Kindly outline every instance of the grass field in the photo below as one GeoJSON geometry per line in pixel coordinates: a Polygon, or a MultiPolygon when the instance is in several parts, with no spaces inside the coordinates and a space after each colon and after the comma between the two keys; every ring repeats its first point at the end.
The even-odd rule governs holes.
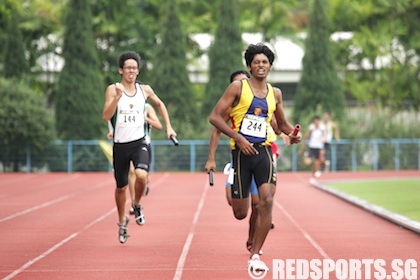
{"type": "Polygon", "coordinates": [[[405,216],[416,221],[420,221],[420,179],[400,179],[396,180],[379,180],[359,181],[339,183],[333,183],[329,184],[330,187],[360,198],[374,204],[394,212],[405,216]]]}

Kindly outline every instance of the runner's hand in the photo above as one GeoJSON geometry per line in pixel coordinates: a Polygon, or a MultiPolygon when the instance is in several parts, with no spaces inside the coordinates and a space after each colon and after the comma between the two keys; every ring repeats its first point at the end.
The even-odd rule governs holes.
{"type": "Polygon", "coordinates": [[[210,171],[211,170],[216,171],[216,164],[214,160],[208,160],[205,165],[205,169],[208,174],[210,171]]]}
{"type": "Polygon", "coordinates": [[[252,144],[241,135],[239,135],[238,139],[235,139],[235,141],[240,150],[246,155],[254,155],[258,154],[258,152],[252,144]]]}

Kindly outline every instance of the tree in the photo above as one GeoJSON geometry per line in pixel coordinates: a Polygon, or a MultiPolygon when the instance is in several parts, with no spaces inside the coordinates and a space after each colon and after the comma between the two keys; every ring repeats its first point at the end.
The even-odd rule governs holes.
{"type": "Polygon", "coordinates": [[[236,13],[236,0],[230,1],[220,1],[219,6],[219,11],[218,26],[214,37],[214,41],[210,47],[209,54],[209,78],[204,95],[202,107],[203,116],[207,117],[216,104],[217,100],[221,97],[229,83],[230,74],[234,71],[240,69],[245,69],[245,66],[243,62],[242,54],[244,49],[240,30],[236,13]]]}
{"type": "Polygon", "coordinates": [[[149,1],[139,0],[127,1],[122,6],[120,2],[113,0],[97,0],[92,7],[92,12],[94,20],[93,29],[95,38],[99,46],[98,51],[104,70],[104,74],[105,84],[115,83],[119,78],[117,60],[119,55],[126,51],[135,51],[140,54],[143,65],[141,69],[141,81],[148,82],[148,70],[151,58],[153,57],[156,44],[156,36],[159,32],[158,17],[158,6],[152,5],[149,1]]]}
{"type": "Polygon", "coordinates": [[[303,68],[301,78],[298,84],[293,113],[293,118],[295,122],[299,122],[302,117],[307,114],[312,115],[321,109],[335,115],[335,117],[340,118],[344,115],[344,96],[336,70],[334,59],[330,43],[330,35],[328,23],[325,11],[325,0],[314,0],[309,26],[309,30],[305,42],[305,54],[302,62],[303,68]]]}
{"type": "Polygon", "coordinates": [[[306,12],[307,0],[304,0],[304,4],[301,6],[298,0],[285,0],[281,1],[263,0],[238,0],[238,6],[240,25],[243,30],[247,32],[259,32],[263,35],[264,41],[270,41],[280,35],[285,37],[294,34],[297,28],[303,25],[304,27],[307,23],[306,12]],[[303,10],[298,10],[299,8],[303,10]]]}
{"type": "Polygon", "coordinates": [[[47,109],[45,96],[34,91],[21,82],[0,78],[0,122],[2,125],[0,132],[0,139],[7,144],[2,150],[0,156],[0,161],[7,165],[8,161],[14,165],[13,170],[18,172],[19,163],[18,158],[21,157],[28,147],[34,150],[41,150],[55,138],[54,121],[52,112],[47,109]]]}
{"type": "Polygon", "coordinates": [[[102,76],[99,69],[96,46],[92,36],[91,17],[89,2],[82,0],[69,0],[69,8],[66,20],[66,31],[64,37],[64,42],[63,57],[65,60],[65,65],[59,77],[57,94],[55,102],[57,129],[60,138],[65,139],[96,139],[103,136],[105,126],[102,120],[102,112],[104,91],[102,76]]]}
{"type": "Polygon", "coordinates": [[[190,130],[191,125],[196,124],[196,107],[192,87],[188,77],[186,47],[186,36],[183,32],[179,19],[177,1],[171,0],[166,4],[164,12],[165,18],[162,29],[161,40],[157,47],[155,60],[153,66],[153,81],[151,85],[159,96],[167,106],[174,127],[176,131],[185,131],[190,130]]]}
{"type": "Polygon", "coordinates": [[[4,77],[8,79],[0,78],[0,121],[2,125],[2,129],[0,132],[0,138],[6,145],[2,149],[0,156],[0,161],[5,165],[12,164],[13,171],[19,171],[19,167],[23,157],[27,150],[30,149],[34,152],[41,151],[55,136],[52,112],[48,111],[45,96],[33,90],[27,85],[30,75],[25,45],[23,41],[22,34],[20,26],[21,22],[21,17],[16,7],[7,2],[6,5],[0,7],[4,16],[2,22],[7,26],[6,41],[4,52],[4,77]]]}
{"type": "Polygon", "coordinates": [[[25,57],[25,52],[21,31],[18,25],[18,16],[17,12],[13,9],[11,14],[11,18],[8,25],[8,33],[5,53],[4,54],[4,76],[7,78],[13,78],[19,80],[29,72],[28,63],[25,57]]]}
{"type": "Polygon", "coordinates": [[[337,46],[340,51],[337,56],[340,65],[345,78],[345,91],[361,103],[372,103],[398,110],[404,109],[407,105],[418,109],[420,107],[419,86],[420,69],[418,65],[418,57],[420,50],[420,23],[418,16],[420,9],[420,2],[409,0],[394,1],[390,0],[379,1],[371,0],[358,0],[350,2],[343,0],[334,0],[332,13],[334,25],[338,30],[351,31],[353,36],[349,39],[338,42],[337,46]],[[348,65],[352,65],[352,69],[349,69],[348,65]]]}

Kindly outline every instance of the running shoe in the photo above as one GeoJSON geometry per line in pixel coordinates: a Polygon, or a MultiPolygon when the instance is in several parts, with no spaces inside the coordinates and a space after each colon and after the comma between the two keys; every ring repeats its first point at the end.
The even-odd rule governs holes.
{"type": "Polygon", "coordinates": [[[258,254],[254,254],[248,262],[248,270],[251,271],[255,272],[268,271],[269,269],[265,264],[265,263],[261,261],[259,256],[258,254]]]}
{"type": "Polygon", "coordinates": [[[129,213],[131,214],[129,215],[134,215],[135,211],[134,212],[134,208],[133,205],[130,209],[129,213]]]}
{"type": "Polygon", "coordinates": [[[119,229],[119,239],[120,243],[124,244],[129,236],[127,233],[127,226],[129,222],[129,218],[126,214],[125,218],[125,222],[122,224],[118,223],[119,229]]]}
{"type": "Polygon", "coordinates": [[[134,205],[134,212],[136,223],[139,225],[144,225],[145,223],[145,219],[144,214],[143,214],[141,205],[134,205]]]}

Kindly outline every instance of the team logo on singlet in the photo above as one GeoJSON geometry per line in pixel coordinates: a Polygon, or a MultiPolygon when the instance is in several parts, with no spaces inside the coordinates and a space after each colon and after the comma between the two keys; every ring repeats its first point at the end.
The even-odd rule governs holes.
{"type": "Polygon", "coordinates": [[[255,108],[254,113],[254,115],[259,116],[262,114],[262,108],[255,108]]]}
{"type": "Polygon", "coordinates": [[[130,109],[133,109],[134,105],[135,104],[129,104],[130,109]]]}

